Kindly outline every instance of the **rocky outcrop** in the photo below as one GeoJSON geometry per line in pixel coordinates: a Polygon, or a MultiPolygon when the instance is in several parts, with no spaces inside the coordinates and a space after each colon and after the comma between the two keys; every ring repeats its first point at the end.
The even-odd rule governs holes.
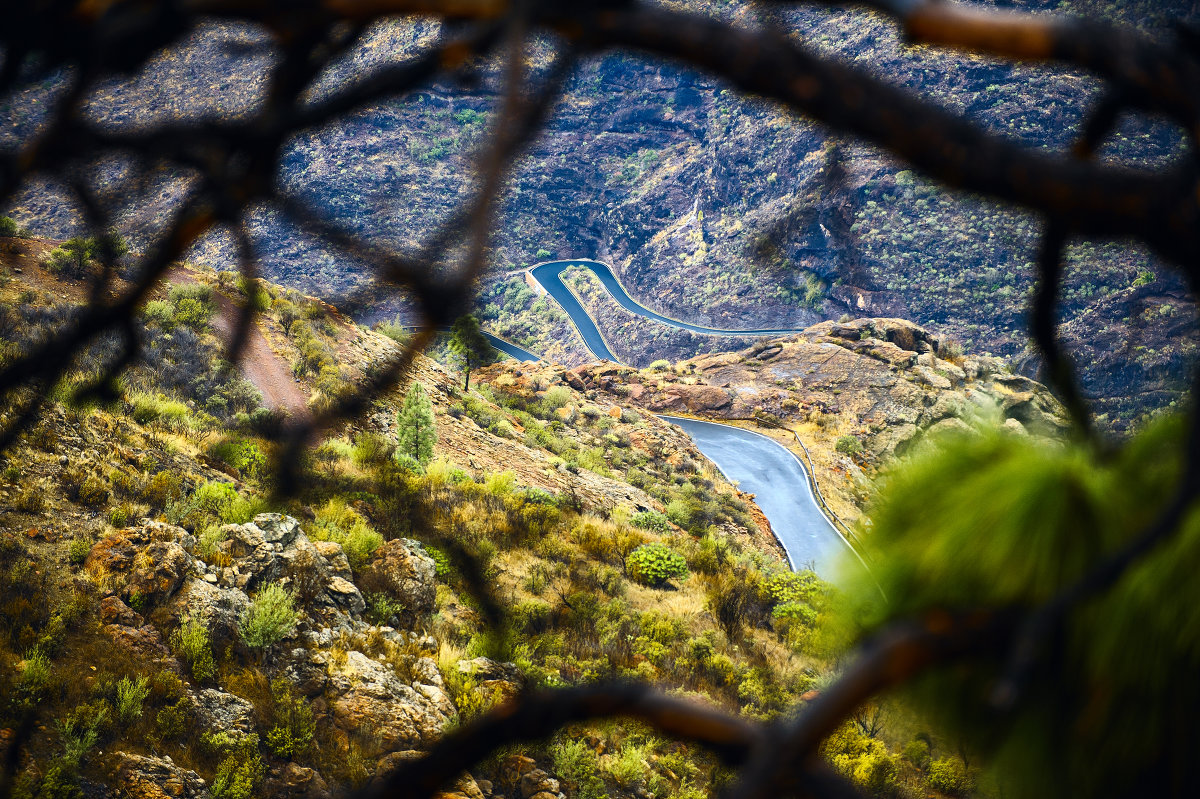
{"type": "Polygon", "coordinates": [[[383,543],[372,555],[360,574],[359,583],[366,591],[383,593],[401,603],[403,608],[390,623],[397,626],[411,627],[428,616],[434,607],[435,595],[434,581],[436,564],[419,543],[410,539],[397,539],[383,543]]]}
{"type": "Polygon", "coordinates": [[[209,799],[210,795],[205,782],[196,772],[178,766],[168,757],[162,758],[119,752],[112,757],[111,784],[120,787],[121,796],[131,799],[209,799]]]}
{"type": "Polygon", "coordinates": [[[423,749],[440,737],[448,723],[457,717],[457,711],[445,690],[433,661],[412,664],[418,680],[411,683],[401,680],[394,670],[358,651],[349,651],[342,660],[318,655],[329,667],[331,689],[336,696],[332,701],[331,710],[334,723],[347,732],[370,730],[378,748],[376,755],[404,750],[423,749]]]}
{"type": "Polygon", "coordinates": [[[188,573],[191,560],[188,550],[195,546],[195,538],[180,528],[154,521],[144,521],[141,525],[122,530],[100,540],[92,549],[85,562],[85,568],[97,584],[138,607],[151,607],[171,596],[180,586],[188,573]]]}
{"type": "Polygon", "coordinates": [[[292,799],[331,799],[332,794],[324,778],[313,769],[290,762],[280,766],[273,767],[269,772],[259,794],[265,797],[277,796],[292,799]]]}
{"type": "MultiPolygon", "coordinates": [[[[331,725],[365,743],[362,751],[375,758],[428,747],[458,715],[433,659],[438,643],[424,634],[371,625],[362,616],[366,605],[339,544],[311,541],[292,517],[263,513],[244,525],[226,525],[211,564],[197,556],[196,539],[180,527],[150,521],[111,534],[95,545],[86,562],[89,573],[106,594],[99,604],[100,620],[111,637],[139,657],[184,674],[165,642],[184,616],[199,619],[216,647],[238,644],[241,619],[261,587],[276,582],[291,587],[297,599],[298,623],[291,646],[270,659],[270,672],[287,678],[292,690],[312,703],[317,723],[331,725]],[[154,609],[140,614],[125,598],[154,609]]],[[[408,620],[426,617],[434,605],[434,562],[414,540],[388,541],[370,561],[368,572],[381,588],[404,603],[408,620]]],[[[255,705],[222,686],[190,685],[187,690],[199,730],[263,735],[255,705]]],[[[116,775],[134,796],[207,796],[202,780],[164,760],[122,754],[116,775]]],[[[289,763],[269,771],[263,794],[323,799],[331,794],[321,773],[289,763]]]]}

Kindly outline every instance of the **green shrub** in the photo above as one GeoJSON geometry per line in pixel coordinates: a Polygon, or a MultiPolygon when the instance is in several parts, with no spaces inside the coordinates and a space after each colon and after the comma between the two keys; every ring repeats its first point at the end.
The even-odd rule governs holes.
{"type": "Polygon", "coordinates": [[[266,769],[258,750],[259,737],[254,733],[237,738],[225,732],[213,733],[206,732],[201,735],[201,747],[221,758],[209,788],[212,799],[255,799],[266,769]]]}
{"type": "Polygon", "coordinates": [[[108,484],[102,478],[92,475],[86,478],[80,487],[78,497],[79,503],[88,507],[97,508],[107,503],[110,497],[110,492],[108,484]]]}
{"type": "Polygon", "coordinates": [[[670,361],[663,359],[653,361],[647,368],[650,372],[662,372],[670,370],[671,365],[670,361]]]}
{"type": "Polygon", "coordinates": [[[356,569],[361,568],[369,557],[383,542],[383,537],[369,525],[363,517],[347,505],[345,501],[339,498],[334,498],[317,511],[315,520],[309,531],[309,536],[318,540],[332,541],[341,545],[352,567],[356,569]]]}
{"type": "Polygon", "coordinates": [[[912,740],[902,748],[902,758],[910,763],[917,768],[923,770],[927,769],[930,763],[931,754],[929,743],[921,738],[917,738],[912,740]]]}
{"type": "Polygon", "coordinates": [[[207,447],[205,451],[208,456],[234,469],[241,477],[256,478],[260,476],[267,464],[267,456],[255,442],[239,437],[233,437],[220,440],[207,447]]]}
{"type": "Polygon", "coordinates": [[[144,703],[150,692],[148,680],[144,675],[135,679],[124,677],[117,683],[116,704],[117,718],[123,723],[129,724],[142,716],[144,703]]]}
{"type": "Polygon", "coordinates": [[[211,680],[216,674],[216,666],[213,658],[209,633],[202,619],[195,615],[188,615],[182,618],[180,626],[173,634],[170,641],[176,654],[188,668],[194,680],[201,683],[211,680]]]}
{"type": "Polygon", "coordinates": [[[682,556],[660,543],[651,543],[640,546],[629,555],[626,561],[626,569],[631,577],[641,583],[654,587],[662,586],[672,579],[686,577],[688,573],[686,561],[682,556]]]}
{"type": "Polygon", "coordinates": [[[171,331],[175,326],[175,310],[173,304],[160,300],[151,300],[142,308],[142,315],[146,325],[154,325],[165,331],[171,331]]]}
{"type": "Polygon", "coordinates": [[[452,573],[452,565],[450,559],[444,552],[437,548],[428,545],[423,546],[425,552],[435,563],[435,577],[444,580],[452,573]]]}
{"type": "Polygon", "coordinates": [[[403,613],[405,607],[403,603],[382,593],[368,593],[365,597],[367,607],[366,614],[373,623],[381,626],[390,624],[393,617],[403,613]]]}
{"type": "Polygon", "coordinates": [[[586,741],[579,738],[565,738],[552,744],[549,752],[554,768],[554,773],[574,787],[574,795],[580,799],[601,799],[606,796],[605,786],[599,775],[599,759],[586,741]]]}
{"type": "Polygon", "coordinates": [[[361,468],[373,465],[379,465],[388,461],[392,456],[393,448],[382,435],[370,432],[364,432],[355,437],[352,457],[355,464],[361,468]]]}
{"type": "Polygon", "coordinates": [[[278,757],[292,759],[303,754],[309,750],[314,736],[315,726],[312,711],[307,701],[302,697],[294,697],[286,680],[279,678],[272,682],[271,687],[275,722],[267,733],[267,746],[278,757]]]}
{"type": "Polygon", "coordinates": [[[630,518],[630,524],[637,528],[661,534],[669,533],[672,528],[670,521],[665,515],[656,511],[643,511],[636,514],[630,518]]]}
{"type": "Polygon", "coordinates": [[[109,524],[115,528],[124,528],[128,525],[132,515],[130,507],[123,504],[115,507],[110,510],[108,517],[109,524]]]}
{"type": "Polygon", "coordinates": [[[92,539],[84,534],[73,538],[68,546],[68,555],[70,563],[76,565],[80,565],[85,562],[92,547],[92,539]]]}
{"type": "Polygon", "coordinates": [[[271,583],[262,589],[239,619],[239,627],[243,642],[252,649],[267,650],[294,631],[297,621],[294,595],[279,583],[271,583]]]}
{"type": "Polygon", "coordinates": [[[938,759],[929,763],[926,779],[926,784],[933,790],[953,796],[964,796],[972,790],[973,784],[961,760],[955,757],[938,759]]]}
{"type": "Polygon", "coordinates": [[[39,649],[35,648],[28,653],[21,664],[21,674],[17,684],[17,694],[28,701],[35,701],[40,698],[50,684],[52,669],[49,658],[39,649]]]}
{"type": "Polygon", "coordinates": [[[150,478],[142,492],[142,499],[153,508],[160,509],[166,508],[170,503],[175,502],[182,498],[184,489],[180,477],[176,474],[166,471],[161,471],[150,478]]]}
{"type": "Polygon", "coordinates": [[[840,453],[853,456],[861,454],[863,450],[862,444],[857,437],[850,435],[843,435],[837,439],[835,446],[835,450],[840,453]]]}
{"type": "Polygon", "coordinates": [[[191,726],[192,706],[190,698],[186,696],[182,696],[172,704],[161,708],[156,716],[155,734],[159,740],[177,739],[191,726]]]}

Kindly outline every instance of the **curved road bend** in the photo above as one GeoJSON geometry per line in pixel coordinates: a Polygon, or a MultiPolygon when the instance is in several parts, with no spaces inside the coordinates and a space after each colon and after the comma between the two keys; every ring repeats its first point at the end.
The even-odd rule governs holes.
{"type": "Polygon", "coordinates": [[[663,415],[662,419],[678,426],[690,436],[704,455],[714,462],[727,479],[737,482],[741,490],[755,495],[755,501],[767,517],[793,568],[811,568],[826,579],[832,578],[839,563],[854,562],[843,557],[848,552],[858,559],[857,554],[820,510],[812,494],[806,471],[793,453],[769,437],[729,425],[663,415]]]}
{"type": "Polygon", "coordinates": [[[618,361],[607,346],[594,323],[574,295],[562,281],[561,272],[573,265],[588,269],[599,279],[606,290],[618,304],[630,312],[676,328],[702,334],[727,336],[780,335],[801,332],[803,328],[768,328],[735,330],[698,326],[664,316],[636,302],[626,291],[607,264],[587,259],[573,259],[541,263],[528,271],[541,287],[564,308],[576,323],[587,345],[597,357],[618,361]],[[587,321],[582,323],[579,317],[580,313],[587,321]]]}
{"type": "MultiPolygon", "coordinates": [[[[806,469],[793,453],[769,437],[724,424],[666,416],[659,416],[684,430],[701,450],[730,481],[737,481],[742,490],[754,494],[756,502],[767,517],[793,568],[810,567],[828,579],[838,563],[856,561],[842,558],[848,550],[866,570],[860,557],[821,511],[812,493],[806,469]]],[[[570,265],[579,265],[593,272],[616,301],[628,311],[665,324],[694,332],[721,335],[777,335],[799,332],[795,329],[723,330],[692,325],[665,317],[639,304],[630,297],[607,265],[587,259],[573,259],[538,264],[529,273],[568,314],[589,349],[597,357],[620,363],[620,359],[609,348],[594,320],[561,279],[561,273],[570,265]]]]}

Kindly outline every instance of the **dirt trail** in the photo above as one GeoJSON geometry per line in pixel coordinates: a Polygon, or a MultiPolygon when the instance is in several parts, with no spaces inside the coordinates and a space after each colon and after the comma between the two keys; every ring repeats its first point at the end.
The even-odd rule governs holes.
{"type": "MultiPolygon", "coordinates": [[[[264,405],[270,409],[287,411],[294,419],[308,416],[307,395],[300,384],[295,381],[289,364],[271,348],[257,323],[253,323],[248,333],[247,338],[241,352],[239,367],[244,377],[262,393],[264,405]]],[[[218,304],[218,311],[213,321],[214,330],[227,347],[232,341],[241,310],[226,296],[217,292],[215,296],[218,304]]]]}
{"type": "MultiPolygon", "coordinates": [[[[261,392],[264,405],[273,410],[283,410],[297,420],[308,416],[308,394],[292,375],[290,364],[272,349],[257,322],[250,327],[240,355],[239,368],[245,378],[261,392]]],[[[230,298],[219,291],[213,291],[217,304],[217,312],[212,322],[214,331],[226,347],[232,342],[241,310],[230,298]]],[[[185,269],[176,269],[168,278],[170,283],[197,283],[196,278],[185,269]]]]}

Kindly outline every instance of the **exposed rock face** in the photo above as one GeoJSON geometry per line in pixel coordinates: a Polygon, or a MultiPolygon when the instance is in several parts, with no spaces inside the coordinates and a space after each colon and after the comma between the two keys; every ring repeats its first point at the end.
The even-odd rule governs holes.
{"type": "MultiPolygon", "coordinates": [[[[361,617],[366,606],[339,544],[310,541],[294,518],[264,513],[245,525],[226,525],[217,560],[229,565],[215,568],[197,556],[195,538],[179,527],[149,522],[116,532],[95,545],[86,563],[90,572],[109,593],[100,601],[100,619],[114,639],[140,656],[182,673],[165,642],[174,626],[186,614],[200,619],[217,646],[238,642],[240,618],[259,589],[276,580],[295,589],[300,620],[294,637],[305,642],[271,658],[271,670],[288,678],[296,692],[312,701],[317,724],[335,724],[349,735],[370,740],[364,749],[373,757],[428,747],[457,715],[433,658],[438,642],[418,633],[373,627],[361,617]],[[161,631],[121,598],[130,595],[156,610],[150,617],[167,626],[161,631]],[[349,646],[368,648],[367,642],[384,653],[376,658],[349,646]]],[[[371,562],[373,578],[404,603],[410,619],[426,616],[434,605],[434,562],[415,541],[389,541],[371,562]]],[[[202,780],[164,760],[123,755],[115,779],[135,797],[208,796],[202,780]]],[[[200,729],[257,734],[255,708],[249,701],[221,688],[207,685],[188,689],[200,729]]],[[[264,785],[265,794],[325,799],[331,791],[319,772],[290,763],[271,770],[264,785]]]]}
{"type": "MultiPolygon", "coordinates": [[[[410,685],[401,680],[393,670],[358,651],[347,652],[343,663],[330,666],[332,690],[338,695],[331,705],[335,724],[349,732],[365,729],[371,729],[378,741],[381,753],[424,748],[440,737],[446,725],[458,715],[443,686],[416,682],[410,685]]],[[[430,661],[431,670],[436,674],[436,666],[430,661]]]]}
{"type": "Polygon", "coordinates": [[[313,769],[290,762],[282,766],[272,768],[260,791],[261,796],[284,796],[290,799],[329,799],[332,795],[325,780],[313,769]]]}
{"type": "Polygon", "coordinates": [[[433,610],[435,597],[434,581],[436,564],[418,542],[408,539],[397,539],[386,542],[374,552],[361,574],[359,580],[366,590],[383,592],[402,603],[404,608],[397,623],[410,627],[425,617],[433,610]]]}
{"type": "Polygon", "coordinates": [[[187,550],[195,545],[195,538],[180,528],[157,522],[146,521],[142,525],[125,529],[104,538],[94,546],[85,563],[85,567],[97,583],[139,606],[150,607],[170,597],[180,586],[188,573],[191,559],[187,550]]]}
{"type": "Polygon", "coordinates": [[[136,799],[206,799],[210,796],[204,780],[195,772],[177,766],[170,759],[119,752],[114,757],[115,763],[111,783],[121,787],[121,795],[136,799]]]}
{"type": "Polygon", "coordinates": [[[203,724],[211,729],[248,734],[254,731],[254,706],[249,702],[228,692],[214,688],[205,688],[191,694],[197,715],[203,724]]]}

